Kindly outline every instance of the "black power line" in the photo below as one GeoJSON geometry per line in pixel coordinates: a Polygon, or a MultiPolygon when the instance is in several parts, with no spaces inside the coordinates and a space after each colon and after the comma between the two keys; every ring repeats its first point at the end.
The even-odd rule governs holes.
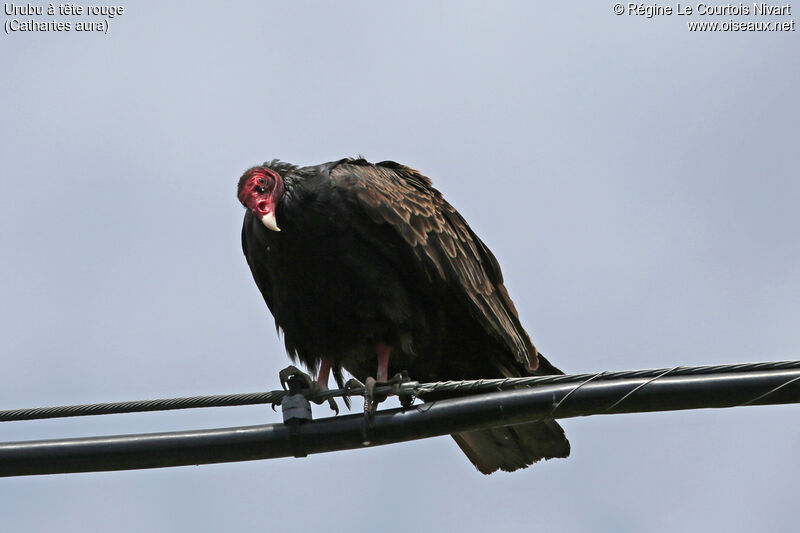
{"type": "Polygon", "coordinates": [[[800,403],[800,362],[782,368],[750,370],[671,374],[679,369],[666,369],[659,375],[641,375],[637,377],[610,377],[605,373],[593,374],[579,382],[554,383],[444,400],[414,406],[408,410],[396,409],[382,411],[369,419],[362,415],[332,417],[307,422],[179,432],[4,443],[0,443],[0,476],[7,476],[151,468],[297,456],[394,443],[502,425],[511,425],[547,418],[565,418],[593,415],[775,404],[800,403]]]}

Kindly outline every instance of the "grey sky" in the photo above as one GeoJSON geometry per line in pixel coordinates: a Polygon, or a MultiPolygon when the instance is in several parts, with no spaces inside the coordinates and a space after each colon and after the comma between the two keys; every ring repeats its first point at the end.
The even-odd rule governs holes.
{"type": "MultiPolygon", "coordinates": [[[[4,361],[0,408],[274,389],[287,360],[240,250],[241,207],[235,197],[235,181],[246,167],[274,157],[305,165],[361,153],[370,160],[396,159],[429,176],[497,255],[524,324],[538,347],[567,372],[800,358],[800,282],[798,144],[800,62],[797,33],[688,32],[685,17],[615,16],[608,1],[546,6],[523,2],[250,2],[219,4],[126,2],[124,15],[111,20],[111,34],[37,33],[2,35],[0,93],[4,105],[0,142],[0,352],[4,361]]],[[[793,524],[800,432],[796,406],[585,418],[563,421],[573,447],[573,455],[512,474],[480,475],[448,438],[306,458],[145,471],[0,479],[2,531],[265,531],[292,526],[397,532],[416,526],[430,531],[546,528],[552,531],[777,531],[793,524]]],[[[0,424],[0,441],[275,423],[280,415],[261,407],[0,424]]]]}

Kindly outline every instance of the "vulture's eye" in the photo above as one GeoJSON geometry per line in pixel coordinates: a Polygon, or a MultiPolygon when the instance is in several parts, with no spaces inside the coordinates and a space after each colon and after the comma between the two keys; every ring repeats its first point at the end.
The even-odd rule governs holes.
{"type": "Polygon", "coordinates": [[[260,185],[264,185],[266,183],[264,178],[260,178],[259,177],[258,182],[260,185]]]}

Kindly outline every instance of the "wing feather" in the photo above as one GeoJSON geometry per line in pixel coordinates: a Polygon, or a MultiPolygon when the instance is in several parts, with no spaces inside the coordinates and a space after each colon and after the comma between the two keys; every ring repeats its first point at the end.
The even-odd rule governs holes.
{"type": "Polygon", "coordinates": [[[241,235],[242,247],[245,258],[258,288],[261,293],[268,308],[273,312],[272,291],[273,283],[269,269],[264,262],[262,254],[254,253],[259,247],[257,241],[256,233],[253,229],[254,225],[257,222],[251,211],[245,213],[241,235]]]}
{"type": "Polygon", "coordinates": [[[502,274],[494,256],[461,216],[432,185],[430,180],[415,170],[393,162],[383,162],[373,165],[361,159],[340,161],[330,172],[331,183],[343,201],[353,202],[375,222],[390,224],[420,261],[431,282],[444,283],[467,308],[488,333],[503,343],[519,363],[534,371],[538,365],[537,351],[520,323],[517,312],[503,284],[502,274]]]}

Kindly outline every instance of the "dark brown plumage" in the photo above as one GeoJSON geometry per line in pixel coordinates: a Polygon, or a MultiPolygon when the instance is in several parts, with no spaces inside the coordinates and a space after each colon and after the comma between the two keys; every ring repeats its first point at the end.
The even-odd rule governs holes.
{"type": "MultiPolygon", "coordinates": [[[[406,369],[414,380],[423,381],[509,377],[541,373],[561,373],[537,352],[521,324],[495,257],[427,178],[415,170],[393,162],[371,164],[362,159],[345,159],[312,167],[301,168],[275,161],[248,170],[239,181],[239,198],[247,208],[241,237],[244,252],[258,287],[283,334],[288,353],[314,371],[321,366],[325,382],[329,366],[340,384],[342,368],[361,380],[376,373],[376,349],[388,352],[388,376],[406,369]]],[[[542,458],[567,457],[570,448],[562,429],[553,420],[517,426],[457,434],[452,437],[481,472],[521,469],[542,458]]]]}

